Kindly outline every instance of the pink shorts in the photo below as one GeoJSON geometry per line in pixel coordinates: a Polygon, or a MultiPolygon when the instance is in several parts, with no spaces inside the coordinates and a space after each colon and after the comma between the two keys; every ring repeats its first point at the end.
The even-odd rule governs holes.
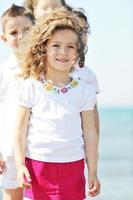
{"type": "Polygon", "coordinates": [[[78,161],[66,163],[51,163],[47,162],[37,161],[27,158],[26,159],[26,166],[28,169],[30,173],[32,181],[31,183],[32,185],[31,189],[27,189],[25,190],[25,194],[24,196],[30,199],[37,200],[81,200],[85,199],[85,186],[84,165],[84,161],[83,159],[78,161]]]}

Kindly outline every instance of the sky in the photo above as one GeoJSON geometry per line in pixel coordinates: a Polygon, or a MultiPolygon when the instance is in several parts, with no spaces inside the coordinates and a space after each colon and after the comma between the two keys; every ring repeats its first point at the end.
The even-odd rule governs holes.
{"type": "MultiPolygon", "coordinates": [[[[88,51],[86,55],[86,65],[90,68],[96,73],[98,80],[100,88],[100,94],[98,94],[98,102],[99,106],[107,106],[126,107],[133,106],[133,42],[133,22],[132,24],[133,18],[133,0],[66,0],[67,3],[76,8],[80,7],[84,8],[91,26],[91,33],[88,37],[88,51]]],[[[10,52],[9,47],[0,40],[0,64],[8,57],[10,52]]],[[[18,5],[22,3],[22,0],[15,0],[17,1],[9,0],[3,1],[1,0],[0,15],[13,3],[15,3],[18,5]]]]}

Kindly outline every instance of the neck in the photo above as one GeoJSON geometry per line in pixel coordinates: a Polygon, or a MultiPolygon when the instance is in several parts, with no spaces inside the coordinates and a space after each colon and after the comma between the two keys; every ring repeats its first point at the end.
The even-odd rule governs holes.
{"type": "Polygon", "coordinates": [[[47,71],[45,75],[45,80],[52,82],[54,85],[59,86],[63,86],[69,83],[70,83],[71,79],[69,76],[69,71],[68,73],[64,72],[60,72],[59,74],[59,72],[51,71],[47,71]]]}

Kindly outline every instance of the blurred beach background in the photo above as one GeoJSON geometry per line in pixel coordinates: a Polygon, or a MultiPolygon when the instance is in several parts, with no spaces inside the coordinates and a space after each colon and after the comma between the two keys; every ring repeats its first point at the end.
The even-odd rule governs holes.
{"type": "MultiPolygon", "coordinates": [[[[99,153],[99,168],[98,172],[101,183],[101,194],[93,200],[133,200],[133,91],[133,59],[132,55],[133,49],[133,23],[132,25],[133,17],[133,0],[81,0],[66,0],[66,2],[76,8],[80,7],[84,8],[91,26],[91,34],[88,40],[88,51],[86,57],[86,63],[97,75],[100,87],[100,94],[98,94],[98,104],[100,116],[100,128],[101,126],[99,153]]],[[[0,40],[0,64],[10,55],[10,49],[0,40]]],[[[18,5],[22,3],[22,0],[8,0],[1,2],[0,11],[0,15],[14,2],[18,5]]],[[[1,195],[0,200],[2,200],[1,195]]]]}
{"type": "Polygon", "coordinates": [[[101,194],[98,198],[93,198],[96,200],[133,200],[133,188],[132,190],[133,184],[133,142],[133,108],[107,108],[105,107],[100,109],[101,127],[100,149],[99,170],[99,175],[101,182],[102,187],[101,194]]]}

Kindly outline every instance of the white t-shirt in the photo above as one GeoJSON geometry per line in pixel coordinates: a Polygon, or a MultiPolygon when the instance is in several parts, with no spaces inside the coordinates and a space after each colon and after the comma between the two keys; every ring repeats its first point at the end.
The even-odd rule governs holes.
{"type": "Polygon", "coordinates": [[[20,69],[19,68],[17,65],[17,63],[16,59],[13,55],[9,57],[9,58],[5,63],[0,66],[0,151],[4,157],[12,155],[12,151],[13,133],[14,126],[16,119],[17,100],[18,98],[18,91],[20,84],[20,80],[17,75],[20,69]]]}
{"type": "Polygon", "coordinates": [[[79,65],[76,65],[74,72],[71,73],[71,75],[72,77],[77,79],[78,78],[82,80],[91,85],[94,89],[97,95],[100,91],[99,88],[99,86],[96,75],[91,69],[85,66],[81,68],[80,69],[79,65]]]}
{"type": "Polygon", "coordinates": [[[26,156],[32,159],[49,162],[69,162],[79,160],[84,157],[84,144],[82,134],[80,112],[87,110],[92,110],[96,102],[96,94],[93,88],[84,82],[80,80],[74,80],[64,88],[60,88],[56,87],[45,81],[43,82],[32,79],[28,79],[24,81],[20,91],[19,101],[19,105],[26,107],[31,108],[31,113],[28,132],[27,141],[26,152],[26,156]]]}

